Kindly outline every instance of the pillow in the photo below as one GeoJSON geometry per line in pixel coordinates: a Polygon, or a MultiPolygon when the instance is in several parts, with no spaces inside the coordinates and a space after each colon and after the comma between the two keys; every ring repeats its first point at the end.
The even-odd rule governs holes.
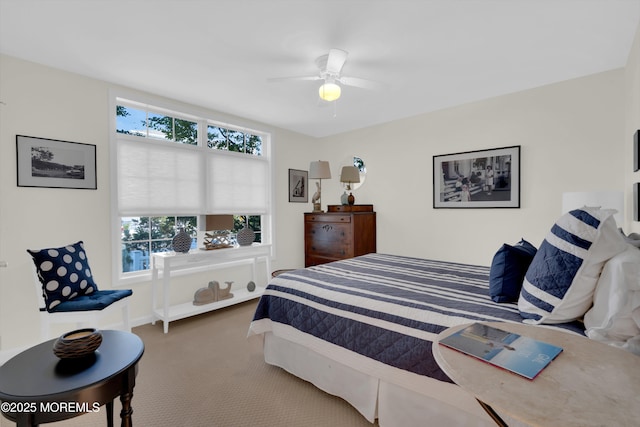
{"type": "Polygon", "coordinates": [[[535,247],[523,239],[514,246],[504,244],[494,256],[491,266],[489,281],[489,294],[493,301],[498,303],[517,302],[521,289],[525,274],[537,251],[535,247]]]}
{"type": "Polygon", "coordinates": [[[613,214],[617,211],[590,207],[584,207],[572,211],[562,216],[553,226],[542,243],[526,273],[518,303],[520,313],[527,323],[562,323],[572,321],[583,316],[592,304],[594,290],[603,266],[606,261],[625,250],[627,245],[617,230],[613,214]]]}
{"type": "Polygon", "coordinates": [[[37,270],[37,274],[43,286],[43,292],[47,311],[51,311],[59,304],[81,295],[90,294],[98,290],[92,275],[82,241],[74,244],[58,248],[49,248],[38,250],[26,250],[32,257],[37,270]]]}
{"type": "Polygon", "coordinates": [[[605,264],[594,293],[594,302],[592,308],[585,314],[584,319],[586,334],[589,338],[626,349],[640,356],[640,250],[629,245],[627,250],[613,257],[605,264]]]}

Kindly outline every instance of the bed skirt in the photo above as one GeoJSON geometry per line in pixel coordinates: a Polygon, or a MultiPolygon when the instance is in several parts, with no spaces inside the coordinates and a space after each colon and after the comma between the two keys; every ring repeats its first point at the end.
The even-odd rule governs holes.
{"type": "Polygon", "coordinates": [[[389,378],[384,379],[365,374],[301,345],[277,336],[267,331],[264,335],[264,357],[266,363],[279,367],[328,393],[344,399],[372,423],[377,419],[381,427],[405,427],[433,425],[491,427],[496,425],[472,396],[456,385],[424,377],[420,378],[420,384],[411,384],[409,388],[396,384],[389,378]]]}

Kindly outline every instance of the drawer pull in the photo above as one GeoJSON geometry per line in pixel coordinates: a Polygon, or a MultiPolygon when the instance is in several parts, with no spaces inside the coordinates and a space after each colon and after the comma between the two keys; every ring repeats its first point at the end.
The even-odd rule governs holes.
{"type": "Polygon", "coordinates": [[[333,228],[333,226],[329,225],[323,225],[322,228],[324,231],[328,231],[327,232],[332,230],[333,228]]]}

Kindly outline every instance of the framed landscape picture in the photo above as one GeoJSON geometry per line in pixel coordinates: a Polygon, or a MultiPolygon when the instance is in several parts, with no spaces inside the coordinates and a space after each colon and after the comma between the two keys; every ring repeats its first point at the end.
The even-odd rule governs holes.
{"type": "Polygon", "coordinates": [[[78,189],[96,189],[96,145],[17,135],[16,139],[17,155],[17,185],[23,187],[71,188],[78,189]]]}
{"type": "Polygon", "coordinates": [[[433,208],[520,208],[520,146],[505,147],[433,156],[433,208]]]}
{"type": "Polygon", "coordinates": [[[308,171],[292,169],[289,169],[289,202],[308,202],[308,171]]]}

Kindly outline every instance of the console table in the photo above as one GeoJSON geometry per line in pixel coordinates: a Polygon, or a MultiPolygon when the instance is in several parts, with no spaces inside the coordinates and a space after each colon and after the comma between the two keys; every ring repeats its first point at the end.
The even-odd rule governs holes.
{"type": "MultiPolygon", "coordinates": [[[[511,323],[486,322],[488,325],[562,347],[563,351],[533,380],[529,380],[439,344],[439,340],[468,325],[456,326],[443,331],[433,343],[433,355],[442,370],[457,384],[474,395],[491,415],[492,409],[498,413],[511,418],[520,424],[542,426],[584,427],[591,426],[636,426],[640,417],[640,356],[587,338],[552,328],[511,323]]],[[[506,425],[503,420],[494,418],[499,425],[506,425]]]]}
{"type": "Polygon", "coordinates": [[[121,331],[103,330],[103,342],[93,355],[80,359],[61,360],[54,355],[53,350],[55,339],[37,345],[15,356],[0,367],[0,401],[2,401],[2,416],[16,422],[18,427],[35,426],[39,424],[60,421],[81,415],[86,412],[100,410],[101,405],[106,405],[107,426],[113,427],[113,400],[119,395],[122,403],[121,426],[132,426],[132,412],[131,403],[137,370],[137,365],[144,352],[144,345],[139,337],[131,333],[121,331]]]}
{"type": "Polygon", "coordinates": [[[168,332],[169,322],[226,307],[260,297],[264,290],[264,286],[256,286],[255,290],[251,292],[244,287],[239,289],[234,289],[232,298],[197,306],[190,302],[173,305],[169,302],[171,275],[176,271],[190,269],[194,270],[223,268],[243,264],[251,264],[252,268],[251,280],[256,281],[257,260],[265,258],[267,278],[271,270],[271,244],[254,244],[250,246],[241,246],[230,248],[211,250],[193,250],[187,253],[163,252],[152,254],[152,325],[158,320],[163,320],[164,333],[168,332]],[[158,306],[158,296],[162,293],[162,306],[158,306]],[[162,272],[162,281],[160,281],[160,272],[162,272]]]}

